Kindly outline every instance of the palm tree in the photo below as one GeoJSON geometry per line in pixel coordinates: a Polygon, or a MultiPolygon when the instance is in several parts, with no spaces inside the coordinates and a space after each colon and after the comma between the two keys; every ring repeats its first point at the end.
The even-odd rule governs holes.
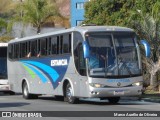
{"type": "Polygon", "coordinates": [[[148,59],[144,57],[143,60],[145,61],[143,61],[146,65],[148,71],[149,69],[150,76],[151,76],[150,80],[150,84],[155,90],[157,86],[157,81],[156,76],[157,78],[157,73],[160,69],[160,56],[159,52],[160,48],[160,15],[160,2],[156,2],[152,7],[152,12],[148,13],[145,13],[142,8],[142,10],[137,10],[140,17],[140,19],[139,20],[135,22],[135,29],[141,38],[144,39],[148,40],[149,43],[151,47],[151,57],[148,59]]]}
{"type": "Polygon", "coordinates": [[[5,13],[3,12],[11,11],[9,10],[13,9],[13,1],[11,0],[0,0],[0,14],[5,13]]]}
{"type": "Polygon", "coordinates": [[[42,32],[41,31],[41,27],[47,22],[54,23],[51,18],[53,18],[53,16],[60,16],[60,15],[56,6],[56,4],[51,3],[50,0],[25,0],[24,2],[20,2],[22,3],[17,7],[18,9],[17,8],[17,13],[15,19],[16,17],[16,21],[21,21],[25,24],[32,24],[35,28],[36,26],[37,32],[38,33],[42,32]]]}
{"type": "Polygon", "coordinates": [[[12,25],[10,21],[10,19],[13,13],[14,13],[13,9],[14,11],[16,4],[17,3],[12,0],[0,0],[0,26],[1,38],[0,40],[5,37],[5,40],[10,37],[9,33],[10,33],[12,29],[12,25]]]}
{"type": "Polygon", "coordinates": [[[5,19],[1,18],[0,19],[0,34],[1,32],[0,36],[1,34],[0,39],[1,42],[6,42],[12,39],[14,38],[12,37],[8,34],[11,30],[11,27],[9,23],[8,22],[7,23],[5,19]]]}
{"type": "Polygon", "coordinates": [[[3,29],[7,28],[7,22],[4,20],[6,19],[0,18],[0,31],[1,33],[3,29]]]}

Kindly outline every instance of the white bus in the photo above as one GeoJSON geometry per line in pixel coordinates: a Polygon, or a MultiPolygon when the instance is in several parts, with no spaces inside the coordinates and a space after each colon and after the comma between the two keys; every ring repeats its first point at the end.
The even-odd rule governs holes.
{"type": "MultiPolygon", "coordinates": [[[[57,97],[64,97],[64,100],[70,103],[74,103],[78,102],[79,98],[93,98],[108,99],[112,103],[117,103],[121,96],[137,96],[141,95],[142,91],[142,83],[143,81],[139,47],[138,47],[136,35],[132,29],[122,27],[108,26],[81,26],[50,33],[42,34],[24,38],[12,40],[9,42],[8,51],[8,69],[9,73],[8,76],[11,89],[15,92],[22,93],[25,99],[36,98],[40,95],[47,94],[55,95],[57,97]]],[[[149,46],[146,41],[143,40],[142,42],[147,50],[145,55],[149,56],[150,51],[149,46]]]]}
{"type": "Polygon", "coordinates": [[[8,43],[0,43],[0,92],[14,94],[10,91],[8,79],[7,64],[7,51],[8,43]]]}

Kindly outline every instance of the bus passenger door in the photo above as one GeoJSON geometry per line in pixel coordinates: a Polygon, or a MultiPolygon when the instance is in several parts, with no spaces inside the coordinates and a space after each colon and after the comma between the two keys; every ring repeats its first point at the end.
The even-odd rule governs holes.
{"type": "Polygon", "coordinates": [[[79,49],[79,72],[81,76],[86,76],[86,64],[85,59],[83,53],[83,48],[82,44],[80,44],[79,49]]]}
{"type": "Polygon", "coordinates": [[[87,86],[86,88],[87,84],[86,86],[87,78],[86,63],[84,56],[83,49],[83,47],[81,43],[79,46],[79,67],[80,81],[80,95],[83,96],[87,96],[87,92],[84,91],[87,91],[87,86]]]}

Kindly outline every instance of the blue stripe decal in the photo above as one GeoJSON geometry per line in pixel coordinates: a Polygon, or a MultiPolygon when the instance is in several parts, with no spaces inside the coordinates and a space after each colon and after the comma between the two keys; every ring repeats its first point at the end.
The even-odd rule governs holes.
{"type": "Polygon", "coordinates": [[[47,79],[41,74],[43,73],[41,73],[36,69],[32,66],[28,64],[24,63],[24,65],[31,69],[33,71],[39,76],[43,83],[46,83],[47,81],[47,79]]]}
{"type": "Polygon", "coordinates": [[[29,61],[23,61],[21,62],[25,63],[36,66],[38,68],[39,68],[44,71],[51,77],[54,82],[56,82],[59,77],[59,75],[54,69],[49,66],[46,65],[39,62],[29,61]]]}

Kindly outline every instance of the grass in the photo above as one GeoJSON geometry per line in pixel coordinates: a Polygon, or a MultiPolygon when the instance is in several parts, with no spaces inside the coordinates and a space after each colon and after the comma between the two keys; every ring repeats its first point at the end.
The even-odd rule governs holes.
{"type": "Polygon", "coordinates": [[[144,95],[143,93],[141,97],[144,98],[148,98],[160,100],[160,92],[158,91],[154,91],[151,87],[147,87],[145,91],[144,90],[144,95]]]}
{"type": "Polygon", "coordinates": [[[145,98],[158,99],[160,100],[160,93],[159,95],[155,94],[145,94],[141,96],[141,98],[145,98]]]}

